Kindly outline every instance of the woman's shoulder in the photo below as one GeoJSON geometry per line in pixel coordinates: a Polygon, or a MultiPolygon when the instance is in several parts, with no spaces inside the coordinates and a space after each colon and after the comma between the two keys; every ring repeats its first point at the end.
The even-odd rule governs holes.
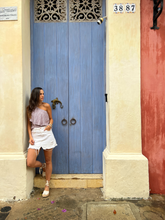
{"type": "Polygon", "coordinates": [[[43,105],[46,109],[50,108],[50,105],[47,103],[43,103],[43,105]]]}

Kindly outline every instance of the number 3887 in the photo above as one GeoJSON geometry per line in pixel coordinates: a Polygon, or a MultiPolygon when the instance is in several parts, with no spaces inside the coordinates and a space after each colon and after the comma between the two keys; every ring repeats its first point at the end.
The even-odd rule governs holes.
{"type": "Polygon", "coordinates": [[[124,8],[124,5],[125,4],[114,4],[113,7],[113,12],[116,13],[124,13],[122,12],[130,13],[134,13],[135,11],[135,4],[133,3],[134,4],[127,3],[127,5],[126,3],[124,8]]]}

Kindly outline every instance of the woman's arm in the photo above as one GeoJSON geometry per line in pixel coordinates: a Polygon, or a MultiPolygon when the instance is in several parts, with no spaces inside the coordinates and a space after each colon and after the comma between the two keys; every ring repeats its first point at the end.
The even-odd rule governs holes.
{"type": "Polygon", "coordinates": [[[52,112],[51,107],[48,103],[45,103],[45,106],[49,116],[49,124],[50,125],[46,126],[45,130],[50,130],[53,124],[52,112]]]}
{"type": "Polygon", "coordinates": [[[31,123],[29,119],[28,114],[27,115],[27,126],[29,137],[29,143],[32,145],[34,145],[34,141],[32,137],[31,130],[31,123]]]}

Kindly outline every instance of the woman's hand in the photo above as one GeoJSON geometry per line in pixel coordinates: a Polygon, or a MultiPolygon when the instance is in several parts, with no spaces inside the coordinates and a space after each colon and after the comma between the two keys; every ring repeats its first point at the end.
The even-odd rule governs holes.
{"type": "Polygon", "coordinates": [[[45,132],[45,130],[50,131],[51,129],[52,128],[48,125],[47,125],[44,130],[45,132]]]}
{"type": "Polygon", "coordinates": [[[32,137],[29,139],[29,143],[32,145],[34,145],[34,139],[32,137]]]}
{"type": "Polygon", "coordinates": [[[49,125],[46,126],[45,130],[50,131],[52,127],[53,123],[52,115],[51,106],[47,103],[45,103],[45,105],[47,112],[49,116],[49,125]]]}

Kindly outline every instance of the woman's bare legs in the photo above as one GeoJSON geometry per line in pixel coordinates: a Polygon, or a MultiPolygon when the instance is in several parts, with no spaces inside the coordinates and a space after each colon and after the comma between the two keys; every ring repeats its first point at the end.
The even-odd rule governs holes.
{"type": "MultiPolygon", "coordinates": [[[[46,163],[46,180],[50,181],[51,176],[52,172],[52,149],[48,149],[50,150],[44,150],[44,154],[46,163]]],[[[45,186],[45,190],[48,191],[49,191],[49,186],[45,186]]]]}
{"type": "Polygon", "coordinates": [[[39,150],[32,149],[28,149],[27,160],[27,166],[29,167],[33,167],[33,168],[37,167],[41,167],[42,165],[42,163],[36,160],[37,157],[39,152],[37,151],[39,150]]]}

